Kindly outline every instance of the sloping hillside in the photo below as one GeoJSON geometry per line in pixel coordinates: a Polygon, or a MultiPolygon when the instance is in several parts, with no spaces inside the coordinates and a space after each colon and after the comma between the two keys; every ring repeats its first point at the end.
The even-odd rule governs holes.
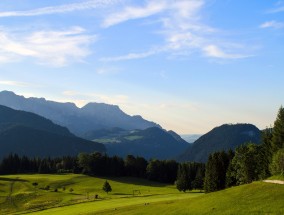
{"type": "Polygon", "coordinates": [[[67,128],[53,124],[51,121],[32,113],[14,110],[8,107],[0,106],[0,158],[4,157],[11,153],[16,153],[20,155],[25,155],[35,157],[44,157],[51,156],[51,157],[67,155],[76,155],[81,152],[86,152],[90,153],[96,151],[105,152],[105,148],[102,144],[82,139],[75,136],[69,132],[67,128]]]}
{"type": "Polygon", "coordinates": [[[136,156],[141,156],[147,159],[153,158],[160,159],[172,159],[175,157],[187,148],[189,144],[180,137],[174,132],[168,132],[162,129],[156,127],[152,127],[144,130],[137,130],[121,136],[114,138],[96,140],[98,141],[102,141],[104,142],[109,155],[117,155],[123,157],[130,154],[136,156]]]}
{"type": "Polygon", "coordinates": [[[233,149],[242,144],[247,142],[260,143],[261,133],[259,129],[255,126],[251,124],[225,124],[215,128],[209,132],[202,136],[197,140],[183,153],[179,156],[178,160],[183,161],[187,161],[206,162],[208,158],[209,154],[217,151],[233,149]]]}

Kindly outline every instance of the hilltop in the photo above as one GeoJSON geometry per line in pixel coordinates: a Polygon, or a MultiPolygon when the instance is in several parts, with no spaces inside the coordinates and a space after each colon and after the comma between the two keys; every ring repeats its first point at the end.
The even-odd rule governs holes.
{"type": "Polygon", "coordinates": [[[218,151],[224,150],[226,151],[230,149],[234,150],[238,146],[242,144],[250,142],[254,143],[259,144],[261,140],[261,131],[255,126],[251,124],[225,124],[218,127],[216,127],[207,133],[203,135],[198,139],[191,145],[190,145],[186,151],[181,154],[178,158],[179,161],[187,161],[206,162],[208,158],[209,154],[218,151]]]}

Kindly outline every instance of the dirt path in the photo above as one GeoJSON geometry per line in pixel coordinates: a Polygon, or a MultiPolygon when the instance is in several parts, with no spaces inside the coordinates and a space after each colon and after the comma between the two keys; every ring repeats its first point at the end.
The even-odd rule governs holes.
{"type": "Polygon", "coordinates": [[[278,180],[263,180],[263,182],[269,183],[280,184],[284,185],[284,181],[278,180]]]}

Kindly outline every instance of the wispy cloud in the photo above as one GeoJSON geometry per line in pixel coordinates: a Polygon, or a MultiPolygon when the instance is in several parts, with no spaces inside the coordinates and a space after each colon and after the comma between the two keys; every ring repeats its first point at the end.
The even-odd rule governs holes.
{"type": "Polygon", "coordinates": [[[275,13],[284,12],[284,6],[279,6],[281,7],[278,7],[274,9],[268,10],[267,13],[275,13]]]}
{"type": "Polygon", "coordinates": [[[162,52],[162,49],[153,49],[146,52],[136,53],[130,53],[125,55],[113,57],[109,57],[101,58],[100,61],[107,62],[123,61],[128,60],[132,60],[146,58],[148,57],[156,54],[162,52]]]}
{"type": "Polygon", "coordinates": [[[155,48],[149,47],[148,51],[134,52],[118,56],[101,58],[102,61],[119,61],[145,58],[162,52],[166,52],[172,55],[181,54],[189,55],[196,51],[201,52],[203,56],[226,59],[233,59],[244,58],[248,56],[247,54],[237,53],[241,50],[234,49],[228,40],[222,40],[220,31],[203,23],[202,18],[202,9],[205,4],[205,0],[181,0],[177,1],[165,0],[158,0],[156,1],[146,1],[145,5],[141,6],[128,6],[118,12],[107,15],[103,22],[103,27],[110,27],[114,25],[134,19],[146,18],[147,17],[157,15],[156,19],[161,25],[161,29],[158,30],[160,35],[164,36],[164,43],[156,46],[155,48]],[[219,47],[226,47],[222,49],[219,47]]]}
{"type": "Polygon", "coordinates": [[[29,87],[32,85],[29,83],[23,82],[13,81],[7,80],[3,80],[5,81],[0,81],[0,85],[12,86],[19,87],[29,87]]]}
{"type": "Polygon", "coordinates": [[[210,57],[218,58],[229,59],[237,59],[251,57],[250,55],[233,54],[233,53],[226,52],[219,47],[215,45],[209,45],[203,48],[205,49],[203,50],[205,54],[206,55],[210,57]]]}
{"type": "Polygon", "coordinates": [[[89,1],[85,1],[78,3],[67,4],[63,5],[46,7],[23,11],[12,11],[0,12],[0,17],[11,17],[32,16],[49,15],[51,14],[64,13],[82,10],[93,9],[107,6],[120,2],[119,0],[93,0],[89,1]]]}
{"type": "Polygon", "coordinates": [[[5,29],[0,30],[0,55],[2,59],[0,57],[0,63],[11,62],[11,61],[20,60],[24,58],[33,58],[39,63],[58,67],[65,66],[72,62],[76,62],[81,61],[90,54],[89,45],[96,40],[96,35],[89,35],[85,34],[85,29],[78,27],[73,27],[67,30],[57,31],[39,31],[33,32],[27,35],[22,32],[13,32],[5,31],[5,29]]]}
{"type": "Polygon", "coordinates": [[[122,11],[112,14],[111,14],[104,20],[103,25],[105,27],[109,27],[129,20],[147,17],[154,15],[163,11],[167,8],[166,2],[161,1],[158,0],[156,1],[147,2],[149,3],[144,7],[139,7],[129,6],[125,7],[122,11]]]}
{"type": "Polygon", "coordinates": [[[260,28],[272,28],[277,29],[284,28],[284,24],[283,22],[279,22],[272,20],[274,21],[269,21],[265,22],[260,25],[260,28]]]}

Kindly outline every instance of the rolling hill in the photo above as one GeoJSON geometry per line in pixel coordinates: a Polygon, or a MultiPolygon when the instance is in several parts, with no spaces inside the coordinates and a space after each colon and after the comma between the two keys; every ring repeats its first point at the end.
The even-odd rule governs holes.
{"type": "Polygon", "coordinates": [[[46,157],[50,156],[53,157],[67,155],[76,155],[81,152],[92,152],[96,151],[105,152],[105,148],[102,144],[82,139],[77,137],[71,133],[70,133],[68,129],[53,123],[49,120],[35,114],[22,111],[18,111],[4,106],[0,106],[0,145],[1,149],[0,154],[0,158],[11,153],[16,153],[20,155],[25,155],[33,157],[46,157]]]}
{"type": "Polygon", "coordinates": [[[251,124],[225,124],[211,130],[211,131],[202,136],[197,140],[183,153],[178,157],[178,161],[187,161],[206,162],[209,154],[217,151],[233,149],[242,144],[247,142],[251,142],[259,144],[261,140],[261,132],[258,128],[251,124]]]}

